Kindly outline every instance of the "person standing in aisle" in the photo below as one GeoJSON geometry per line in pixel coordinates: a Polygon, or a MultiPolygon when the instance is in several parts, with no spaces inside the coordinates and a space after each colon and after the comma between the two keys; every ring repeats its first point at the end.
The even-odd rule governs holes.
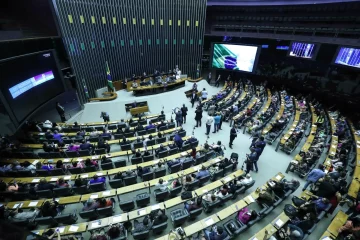
{"type": "Polygon", "coordinates": [[[58,113],[60,116],[62,122],[65,122],[66,120],[65,116],[65,112],[64,107],[61,106],[59,102],[56,102],[56,109],[58,113]]]}
{"type": "Polygon", "coordinates": [[[110,120],[109,114],[106,112],[101,112],[101,116],[99,117],[103,118],[104,122],[109,122],[110,120]]]}
{"type": "Polygon", "coordinates": [[[221,78],[221,75],[219,75],[215,83],[215,87],[219,87],[221,78]]]}
{"type": "Polygon", "coordinates": [[[213,122],[214,121],[212,116],[208,116],[207,120],[206,121],[206,135],[209,135],[211,128],[211,126],[213,122]]]}
{"type": "Polygon", "coordinates": [[[207,81],[208,81],[209,86],[210,85],[212,78],[211,72],[209,72],[207,81]]]}
{"type": "Polygon", "coordinates": [[[183,121],[184,125],[186,122],[186,118],[188,109],[185,105],[184,103],[181,109],[183,121]]]}
{"type": "Polygon", "coordinates": [[[205,88],[204,87],[201,93],[202,95],[202,101],[206,100],[207,98],[208,93],[207,92],[205,88]]]}
{"type": "Polygon", "coordinates": [[[198,98],[198,96],[196,92],[197,91],[193,91],[191,97],[192,108],[193,108],[195,103],[198,98]]]}
{"type": "Polygon", "coordinates": [[[175,117],[177,125],[177,127],[181,127],[183,122],[183,116],[181,112],[181,110],[179,110],[175,112],[176,116],[175,117]]]}
{"type": "Polygon", "coordinates": [[[201,106],[198,106],[195,112],[196,116],[195,114],[196,126],[194,127],[198,127],[200,126],[201,128],[202,111],[202,110],[201,106]]]}
{"type": "Polygon", "coordinates": [[[229,147],[232,149],[233,142],[234,140],[237,136],[236,127],[235,129],[235,124],[234,124],[231,129],[230,132],[230,138],[229,147]]]}
{"type": "Polygon", "coordinates": [[[221,119],[219,112],[217,112],[215,117],[214,118],[214,129],[213,133],[214,133],[218,132],[220,123],[220,119],[221,119]]]}

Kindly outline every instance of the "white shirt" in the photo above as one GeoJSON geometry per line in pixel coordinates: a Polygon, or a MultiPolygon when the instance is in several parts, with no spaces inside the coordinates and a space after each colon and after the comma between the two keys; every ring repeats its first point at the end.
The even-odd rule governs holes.
{"type": "Polygon", "coordinates": [[[204,91],[200,92],[202,93],[202,98],[207,98],[207,93],[208,95],[207,91],[202,90],[204,91]]]}
{"type": "Polygon", "coordinates": [[[250,177],[251,178],[246,178],[246,176],[243,180],[239,181],[241,185],[248,184],[251,182],[252,182],[252,178],[250,177]]]}
{"type": "Polygon", "coordinates": [[[162,184],[158,183],[156,184],[157,188],[158,186],[161,191],[166,191],[169,189],[167,188],[168,182],[166,181],[165,180],[162,184]]]}
{"type": "Polygon", "coordinates": [[[206,124],[209,125],[211,125],[212,124],[214,120],[213,121],[213,117],[209,116],[208,117],[206,121],[206,124]]]}

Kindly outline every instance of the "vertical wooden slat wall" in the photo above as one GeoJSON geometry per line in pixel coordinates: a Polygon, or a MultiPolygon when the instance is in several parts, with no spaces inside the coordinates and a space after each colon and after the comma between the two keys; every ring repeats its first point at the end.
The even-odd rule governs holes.
{"type": "Polygon", "coordinates": [[[163,71],[168,71],[178,65],[184,74],[195,77],[197,64],[201,63],[205,25],[206,0],[84,0],[53,0],[54,6],[60,26],[64,44],[69,55],[73,70],[77,80],[79,97],[82,103],[86,102],[84,84],[88,88],[90,96],[94,98],[96,89],[107,86],[105,62],[108,61],[112,79],[117,80],[129,77],[133,74],[140,75],[145,71],[150,74],[156,69],[163,71]]]}

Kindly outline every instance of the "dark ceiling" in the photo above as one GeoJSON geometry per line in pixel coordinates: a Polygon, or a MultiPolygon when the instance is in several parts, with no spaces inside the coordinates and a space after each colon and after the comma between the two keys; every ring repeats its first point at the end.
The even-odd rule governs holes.
{"type": "Polygon", "coordinates": [[[358,0],[208,0],[206,4],[210,6],[219,5],[228,5],[247,6],[251,6],[272,5],[302,5],[315,4],[336,3],[341,2],[339,3],[350,2],[358,2],[358,0]]]}

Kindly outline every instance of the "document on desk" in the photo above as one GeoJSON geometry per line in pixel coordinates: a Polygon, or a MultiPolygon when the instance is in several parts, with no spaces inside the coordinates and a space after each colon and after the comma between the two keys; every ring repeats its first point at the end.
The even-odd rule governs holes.
{"type": "Polygon", "coordinates": [[[60,233],[63,233],[65,229],[65,227],[59,227],[58,229],[60,233]]]}
{"type": "Polygon", "coordinates": [[[33,161],[32,165],[35,165],[40,161],[36,160],[34,161],[33,161]]]}
{"type": "Polygon", "coordinates": [[[109,191],[104,191],[103,193],[102,191],[102,196],[109,196],[111,192],[109,191]]]}
{"type": "Polygon", "coordinates": [[[71,176],[66,176],[65,175],[64,180],[70,180],[71,178],[71,176]]]}
{"type": "Polygon", "coordinates": [[[211,218],[207,219],[206,218],[205,222],[207,226],[209,226],[213,224],[214,224],[214,220],[211,218]]]}
{"type": "Polygon", "coordinates": [[[151,206],[152,210],[156,210],[160,208],[159,204],[158,204],[151,206]]]}
{"type": "Polygon", "coordinates": [[[30,202],[28,206],[30,207],[34,207],[37,206],[38,202],[39,201],[34,201],[36,202],[30,202]]]}
{"type": "Polygon", "coordinates": [[[69,231],[74,232],[76,232],[79,228],[79,227],[75,225],[71,225],[69,229],[69,231]]]}
{"type": "Polygon", "coordinates": [[[138,215],[145,215],[146,213],[146,209],[142,209],[138,211],[138,215]]]}
{"type": "Polygon", "coordinates": [[[24,203],[17,203],[19,204],[15,204],[13,207],[13,209],[15,209],[19,207],[20,209],[21,207],[23,204],[24,203]]]}
{"type": "Polygon", "coordinates": [[[99,219],[98,221],[92,222],[91,227],[94,228],[101,226],[101,222],[99,219]]]}
{"type": "Polygon", "coordinates": [[[63,162],[70,162],[70,159],[64,159],[63,162]]]}
{"type": "Polygon", "coordinates": [[[327,236],[326,236],[321,239],[323,240],[331,240],[333,239],[327,236]]]}
{"type": "Polygon", "coordinates": [[[225,180],[227,182],[229,182],[233,179],[230,177],[226,177],[225,180]]]}
{"type": "Polygon", "coordinates": [[[32,181],[33,183],[37,183],[40,182],[40,179],[33,179],[32,181]]]}
{"type": "Polygon", "coordinates": [[[250,195],[249,194],[248,199],[250,202],[255,202],[254,198],[250,195]]]}
{"type": "Polygon", "coordinates": [[[283,226],[284,222],[280,219],[278,219],[275,223],[275,225],[279,228],[283,226]]]}
{"type": "Polygon", "coordinates": [[[97,194],[92,194],[94,195],[90,195],[91,200],[92,199],[94,199],[98,198],[98,195],[97,194]]]}
{"type": "Polygon", "coordinates": [[[276,179],[280,181],[282,178],[282,176],[278,175],[277,174],[276,179]]]}
{"type": "Polygon", "coordinates": [[[82,158],[78,158],[77,161],[83,161],[83,159],[82,158]]]}
{"type": "Polygon", "coordinates": [[[117,215],[112,218],[112,223],[122,222],[121,221],[122,217],[121,215],[117,215]]]}
{"type": "Polygon", "coordinates": [[[59,179],[57,178],[51,178],[50,181],[57,181],[59,179]]]}
{"type": "Polygon", "coordinates": [[[98,156],[92,156],[92,159],[98,159],[100,157],[98,156]]]}
{"type": "Polygon", "coordinates": [[[88,176],[88,174],[83,174],[85,175],[81,175],[81,178],[87,178],[88,176]]]}

